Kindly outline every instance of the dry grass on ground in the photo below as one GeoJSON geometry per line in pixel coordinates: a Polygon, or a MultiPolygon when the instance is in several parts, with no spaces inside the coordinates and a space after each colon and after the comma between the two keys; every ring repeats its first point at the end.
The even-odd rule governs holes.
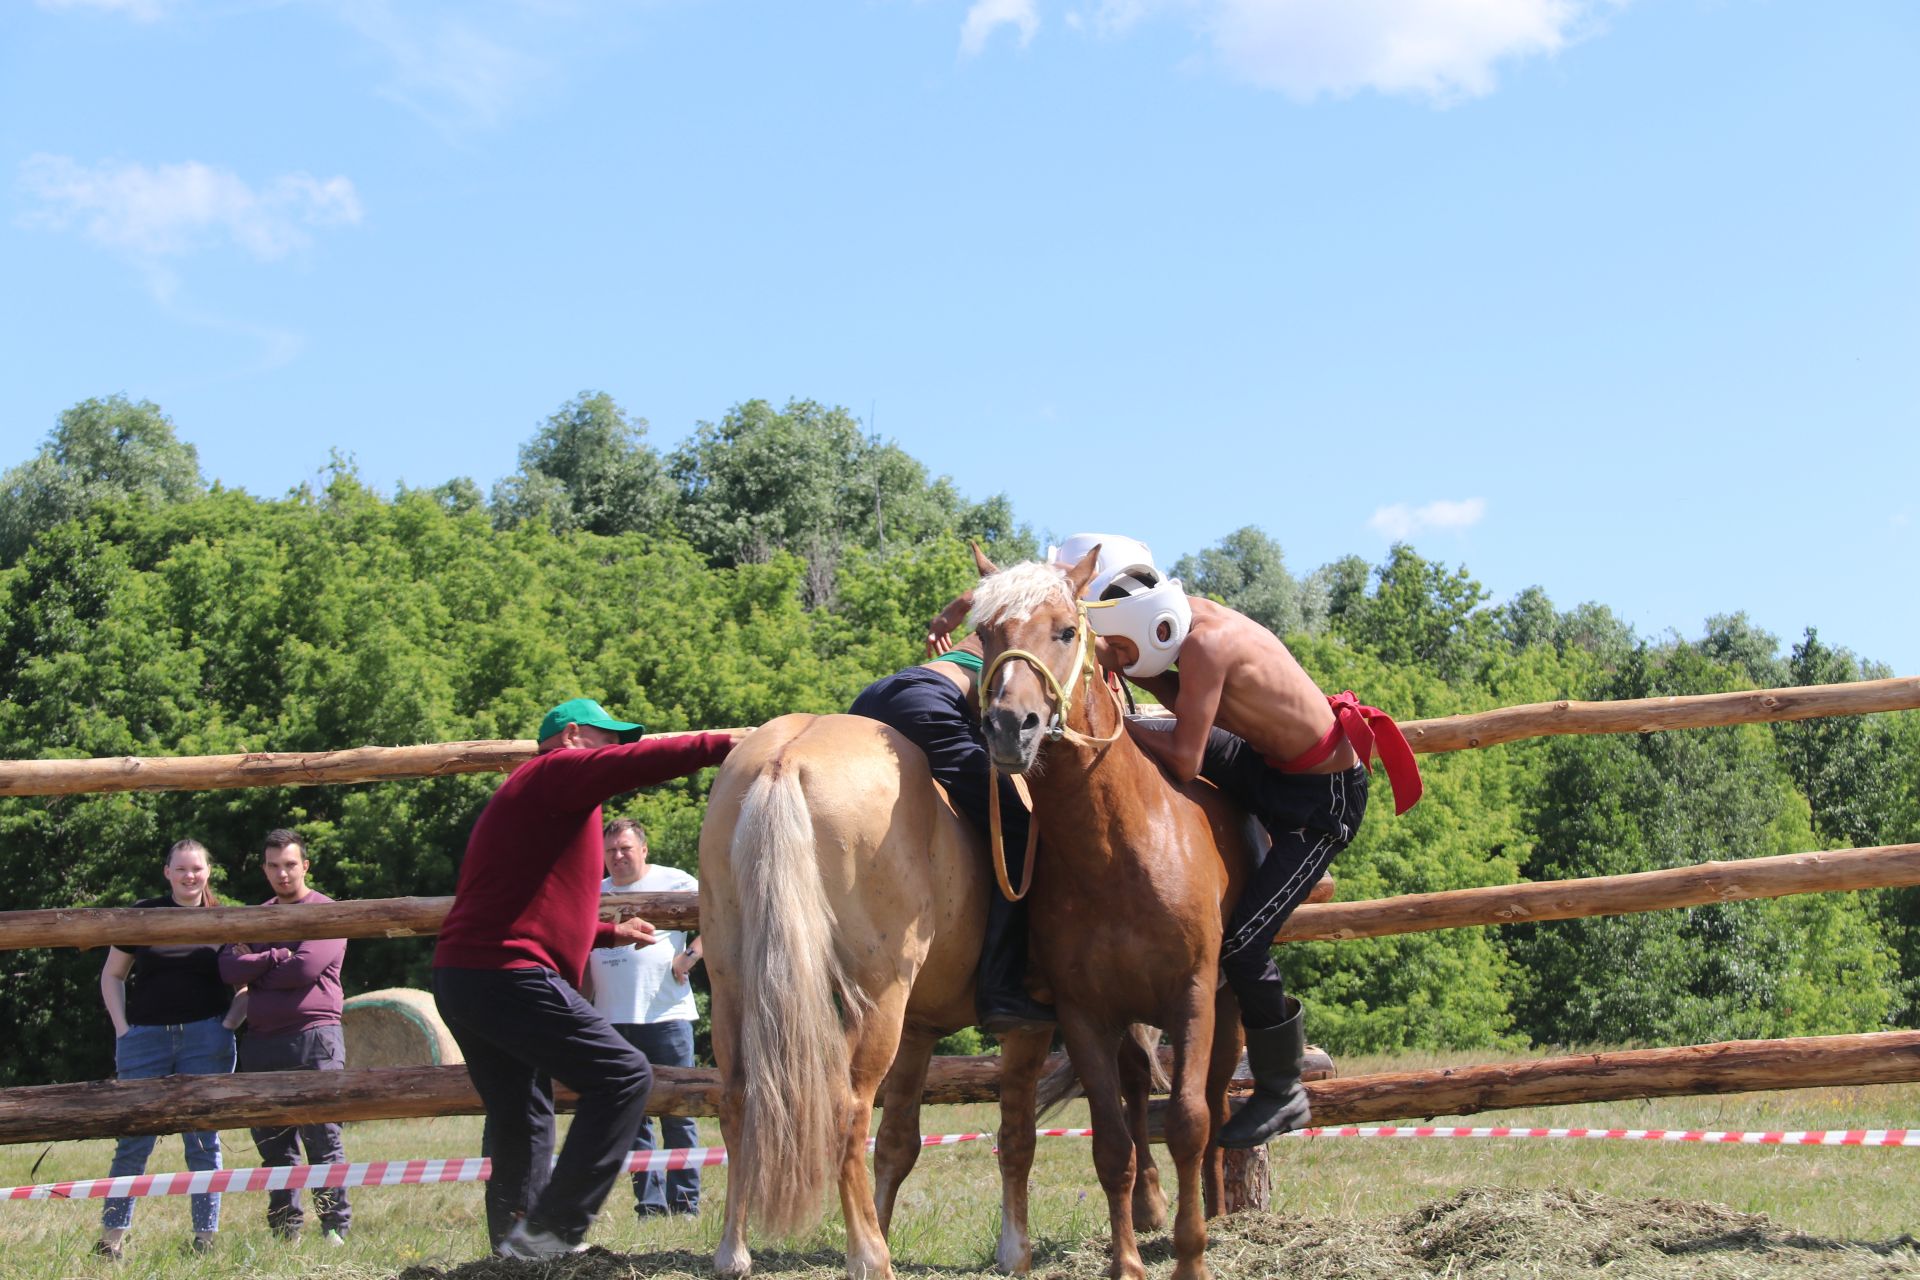
{"type": "MultiPolygon", "coordinates": [[[[1764,1215],[1742,1214],[1715,1205],[1666,1199],[1624,1200],[1569,1188],[1529,1192],[1475,1187],[1396,1218],[1381,1220],[1317,1220],[1273,1214],[1247,1214],[1216,1223],[1210,1235],[1209,1264],[1221,1277],[1269,1277],[1275,1280],[1507,1280],[1520,1277],[1633,1277],[1711,1280],[1796,1280],[1920,1276],[1920,1257],[1910,1236],[1887,1242],[1845,1243],[1796,1234],[1772,1224],[1764,1215]]],[[[710,1257],[682,1252],[624,1255],[597,1248],[578,1258],[547,1266],[486,1260],[445,1269],[420,1265],[399,1273],[398,1280],[694,1280],[709,1275],[710,1257]]],[[[1034,1274],[1044,1280],[1097,1280],[1107,1274],[1104,1242],[1092,1240],[1038,1259],[1034,1274]]],[[[755,1273],[818,1280],[841,1275],[841,1259],[829,1250],[802,1254],[765,1254],[756,1258],[755,1273]]],[[[1143,1242],[1150,1275],[1165,1275],[1171,1261],[1170,1240],[1159,1235],[1143,1242]]],[[[900,1266],[905,1275],[970,1275],[908,1264],[900,1266]]]]}
{"type": "MultiPolygon", "coordinates": [[[[1790,1149],[1608,1142],[1384,1141],[1290,1140],[1274,1146],[1274,1212],[1214,1222],[1208,1258],[1217,1276],[1376,1280],[1506,1280],[1510,1277],[1797,1278],[1920,1276],[1920,1258],[1906,1232],[1920,1230],[1920,1150],[1790,1149]]],[[[593,1230],[594,1251],[553,1269],[484,1261],[477,1185],[356,1189],[354,1233],[345,1250],[327,1250],[316,1238],[283,1247],[265,1233],[263,1195],[228,1195],[216,1253],[199,1259],[182,1254],[188,1214],[184,1197],[143,1203],[125,1262],[114,1265],[87,1255],[98,1224],[99,1203],[0,1203],[0,1276],[186,1280],[322,1276],[338,1280],[613,1280],[631,1277],[710,1277],[726,1171],[707,1172],[708,1213],[697,1219],[636,1221],[620,1188],[593,1230]]],[[[1544,1109],[1481,1119],[1513,1124],[1771,1129],[1906,1126],[1920,1119],[1920,1085],[1544,1109]]],[[[987,1276],[997,1223],[997,1181],[989,1143],[929,1151],[904,1189],[893,1243],[902,1276],[987,1276]]],[[[1051,1139],[1040,1144],[1032,1193],[1037,1277],[1073,1280],[1105,1275],[1105,1211],[1084,1141],[1051,1139]]],[[[477,1145],[477,1119],[356,1123],[346,1139],[353,1160],[470,1155],[477,1145]]],[[[110,1142],[0,1148],[0,1184],[101,1176],[112,1151],[110,1142]]],[[[844,1275],[837,1213],[802,1240],[755,1243],[755,1274],[818,1280],[844,1275]]],[[[928,1132],[978,1131],[996,1123],[989,1107],[929,1108],[928,1132]]],[[[1143,1242],[1150,1272],[1158,1280],[1171,1266],[1170,1244],[1163,1235],[1143,1242]]],[[[229,1164],[250,1163],[251,1144],[243,1131],[224,1134],[229,1164]]],[[[162,1139],[151,1169],[179,1169],[179,1141],[162,1139]]],[[[1403,1060],[1342,1063],[1346,1073],[1434,1064],[1403,1060]]]]}

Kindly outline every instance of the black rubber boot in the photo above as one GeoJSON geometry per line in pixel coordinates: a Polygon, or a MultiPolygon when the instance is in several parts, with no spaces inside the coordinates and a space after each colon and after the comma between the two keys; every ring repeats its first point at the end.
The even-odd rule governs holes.
{"type": "Polygon", "coordinates": [[[1282,1133],[1307,1126],[1312,1121],[1309,1101],[1300,1079],[1305,1046],[1303,1012],[1298,1001],[1289,996],[1290,1016],[1276,1027],[1246,1030],[1248,1060],[1256,1085],[1254,1094],[1239,1108],[1219,1133],[1217,1141],[1222,1148],[1243,1149],[1259,1146],[1282,1133]]]}
{"type": "Polygon", "coordinates": [[[992,890],[987,913],[987,924],[976,981],[976,1000],[980,1027],[994,1035],[1046,1028],[1056,1021],[1054,1009],[1033,999],[1026,989],[1027,911],[1024,903],[1011,903],[996,889],[992,890]]]}

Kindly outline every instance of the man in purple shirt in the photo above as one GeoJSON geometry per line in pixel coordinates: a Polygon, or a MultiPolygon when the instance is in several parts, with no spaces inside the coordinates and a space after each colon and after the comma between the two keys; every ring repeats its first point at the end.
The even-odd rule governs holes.
{"type": "MultiPolygon", "coordinates": [[[[345,939],[226,944],[219,953],[221,979],[250,989],[247,1031],[239,1052],[239,1071],[342,1070],[345,1065],[340,974],[347,940],[345,939]]],[[[346,1162],[339,1123],[252,1129],[263,1166],[300,1165],[302,1144],[308,1165],[346,1162]]],[[[275,829],[266,836],[262,867],[274,895],[264,906],[331,902],[330,898],[306,886],[309,862],[302,839],[292,830],[275,829]]],[[[351,1214],[347,1190],[343,1188],[315,1188],[314,1199],[327,1243],[344,1244],[351,1214]]],[[[299,1189],[270,1191],[267,1223],[277,1238],[296,1240],[305,1221],[299,1189]]]]}

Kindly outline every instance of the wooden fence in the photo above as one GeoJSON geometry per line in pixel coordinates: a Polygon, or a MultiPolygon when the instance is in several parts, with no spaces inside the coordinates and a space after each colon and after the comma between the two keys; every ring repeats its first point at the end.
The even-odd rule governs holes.
{"type": "MultiPolygon", "coordinates": [[[[1321,1081],[1309,1086],[1318,1120],[1338,1124],[1460,1114],[1502,1108],[1753,1090],[1920,1081],[1920,1031],[1665,1048],[1321,1081]]],[[[1920,843],[1719,862],[1633,875],[1488,887],[1369,901],[1303,905],[1280,933],[1282,940],[1335,939],[1635,912],[1794,894],[1920,884],[1920,843]]],[[[47,1086],[0,1091],[0,1143],[260,1124],[478,1113],[462,1067],[278,1073],[47,1086]]],[[[468,742],[411,747],[187,758],[0,762],[0,796],[350,783],[505,770],[531,755],[531,742],[468,742]]],[[[1920,677],[1851,684],[1605,703],[1553,702],[1404,725],[1415,751],[1451,751],[1555,734],[1641,732],[1920,708],[1920,677]]],[[[255,932],[258,918],[251,907],[187,912],[69,909],[0,913],[0,948],[237,940],[255,932]]],[[[284,937],[401,937],[437,932],[450,899],[406,898],[286,908],[274,931],[284,937]]],[[[927,1101],[985,1100],[994,1096],[994,1060],[938,1060],[928,1086],[927,1101]]],[[[654,1106],[681,1114],[715,1114],[712,1072],[660,1069],[654,1106]]],[[[679,928],[697,923],[696,895],[637,895],[604,908],[679,928]]]]}

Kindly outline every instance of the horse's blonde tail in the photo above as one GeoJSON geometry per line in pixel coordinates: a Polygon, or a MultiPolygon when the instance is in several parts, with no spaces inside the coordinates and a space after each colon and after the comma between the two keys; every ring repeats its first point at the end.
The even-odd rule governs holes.
{"type": "MultiPolygon", "coordinates": [[[[1084,1094],[1081,1082],[1068,1057],[1064,1058],[1046,1071],[1036,1086],[1036,1118],[1041,1121],[1052,1118],[1067,1103],[1084,1094]]],[[[1128,1036],[1147,1060],[1151,1089],[1158,1094],[1171,1089],[1171,1079],[1156,1051],[1163,1036],[1162,1030],[1143,1023],[1129,1025],[1128,1036]]]]}
{"type": "Polygon", "coordinates": [[[843,1019],[856,1020],[866,1006],[864,994],[852,991],[835,949],[835,915],[821,882],[812,819],[794,762],[775,758],[749,786],[731,842],[730,860],[738,888],[742,1012],[738,1051],[744,1084],[740,1151],[734,1160],[730,1194],[745,1193],[752,1217],[776,1235],[790,1235],[812,1226],[820,1216],[823,1194],[837,1174],[850,1067],[843,1019]]]}
{"type": "Polygon", "coordinates": [[[1047,1069],[1036,1086],[1036,1119],[1042,1122],[1053,1117],[1067,1102],[1084,1095],[1081,1082],[1068,1057],[1063,1054],[1059,1061],[1047,1069]]]}

